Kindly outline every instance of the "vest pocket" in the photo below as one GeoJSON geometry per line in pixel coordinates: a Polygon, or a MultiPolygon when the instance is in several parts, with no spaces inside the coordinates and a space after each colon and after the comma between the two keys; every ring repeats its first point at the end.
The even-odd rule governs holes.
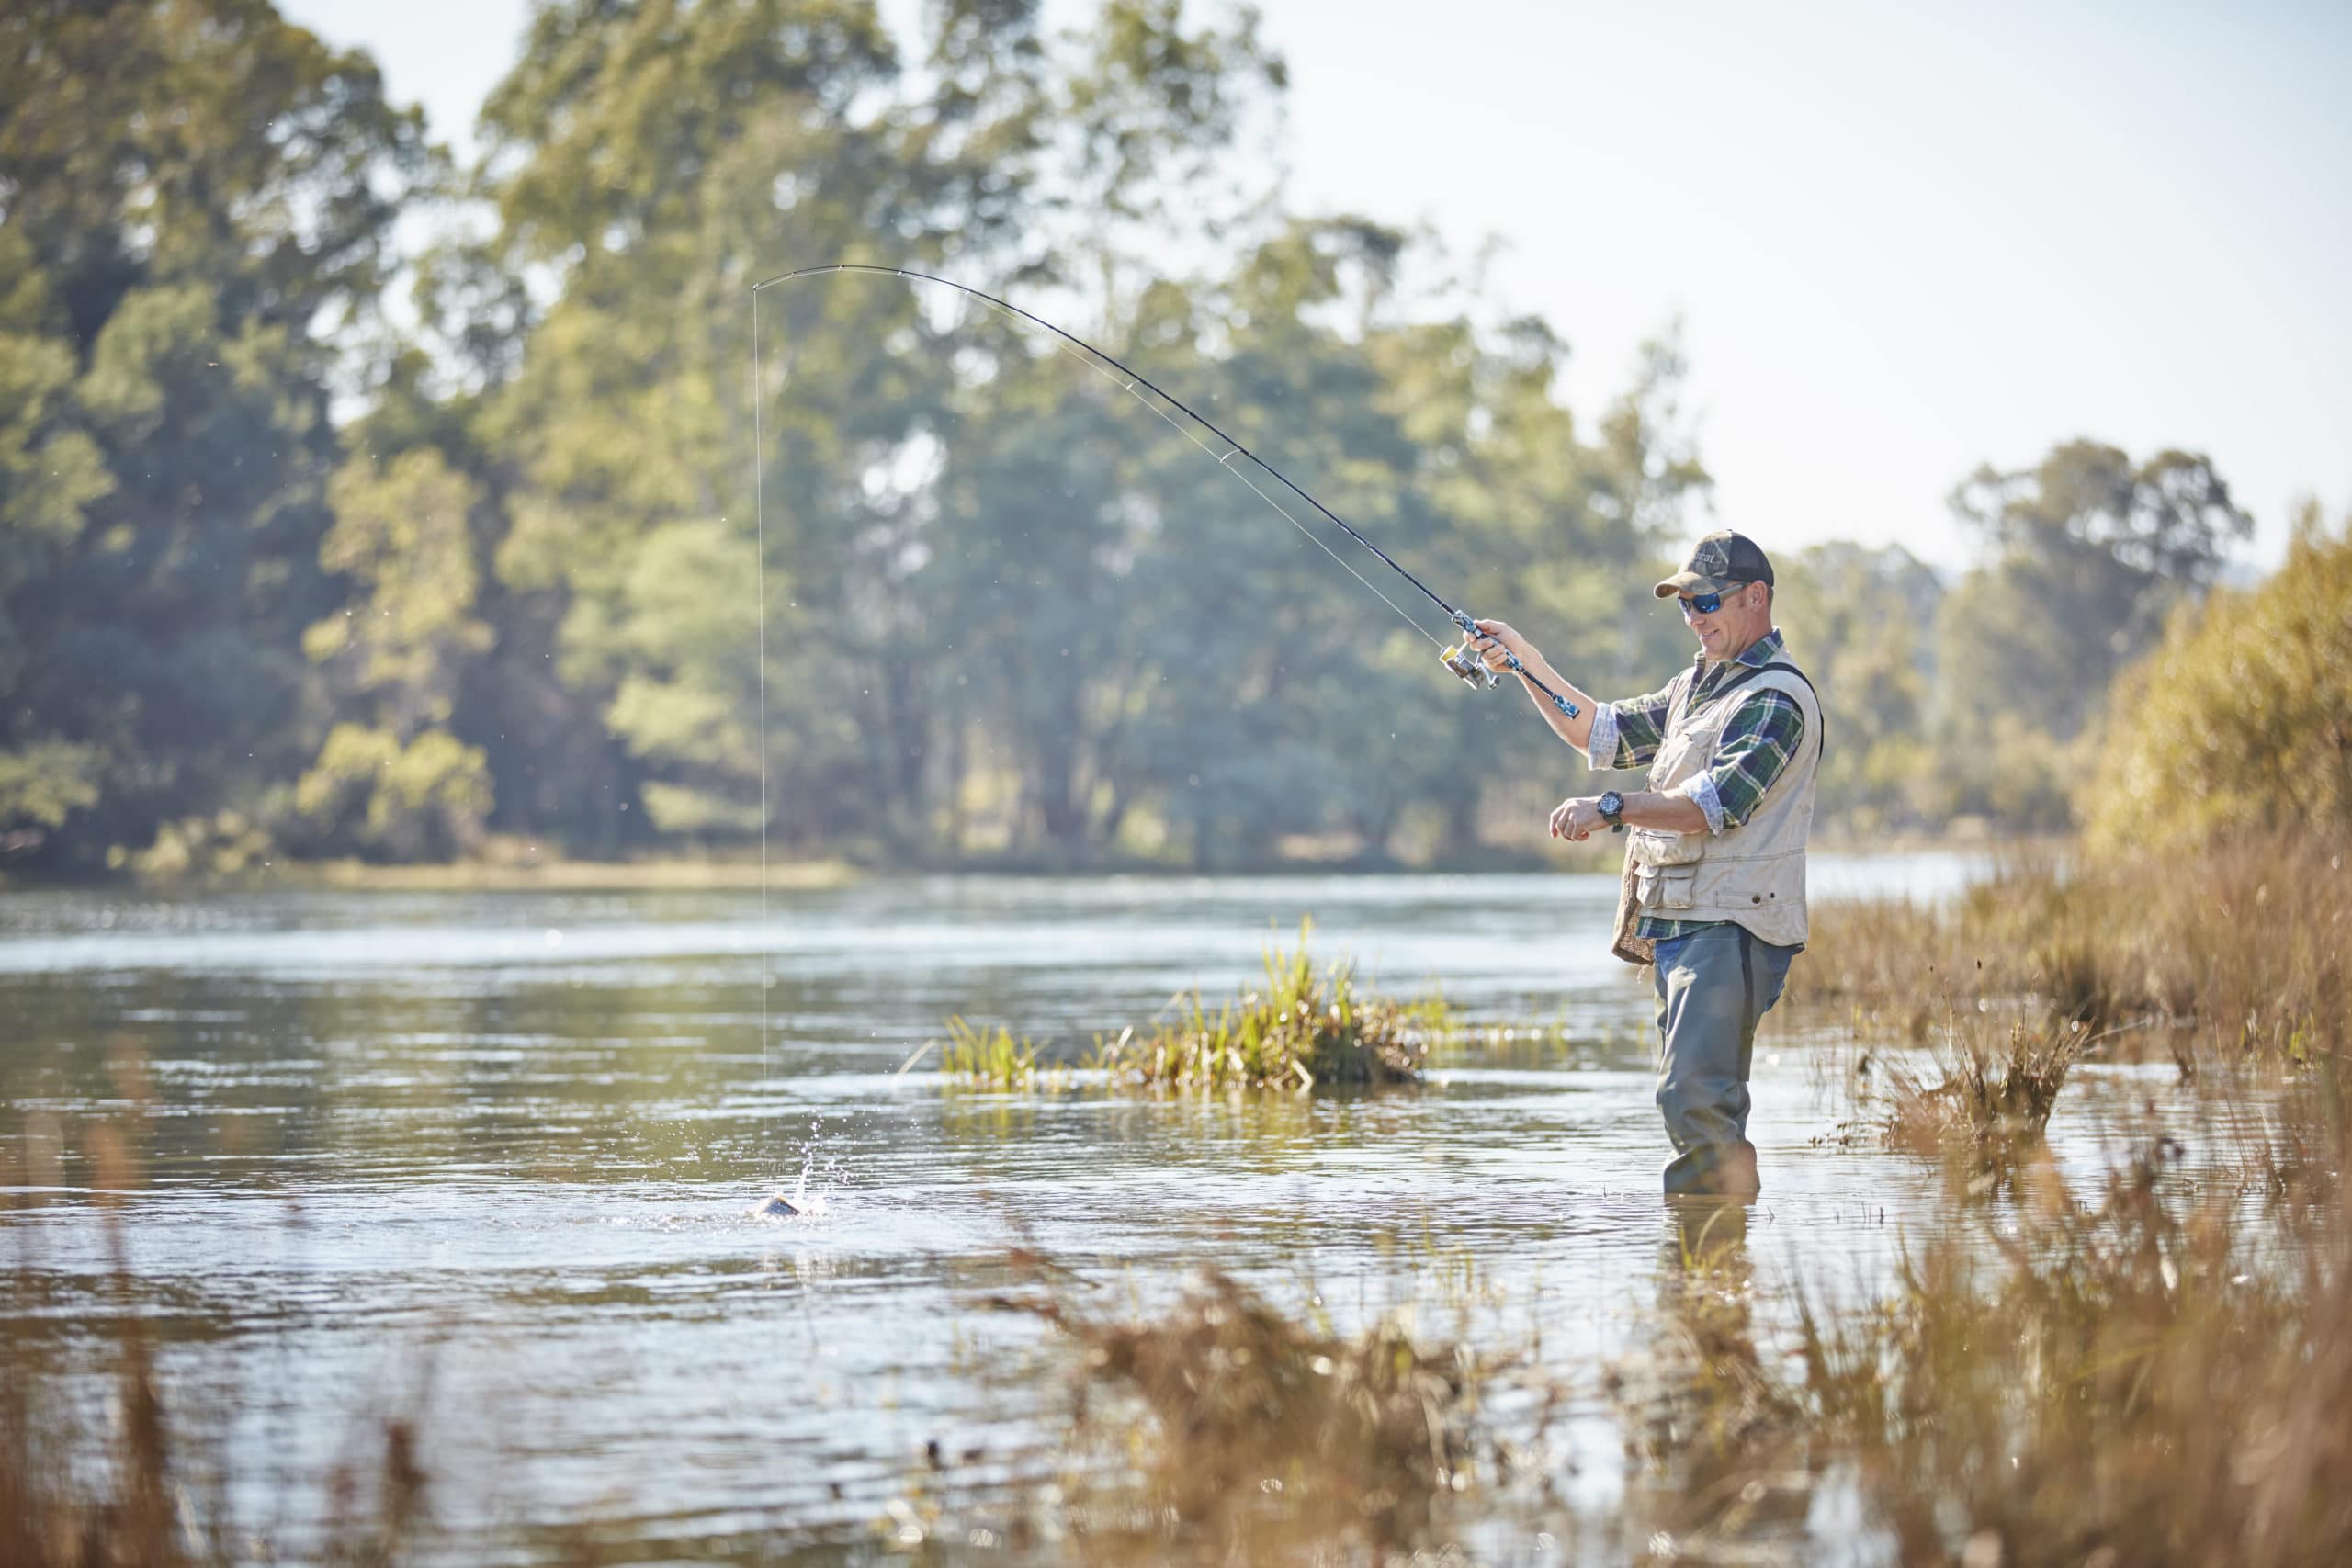
{"type": "Polygon", "coordinates": [[[1685,911],[1693,908],[1699,868],[1695,863],[1678,866],[1642,866],[1639,873],[1642,908],[1646,911],[1685,911]]]}
{"type": "Polygon", "coordinates": [[[1651,868],[1691,865],[1700,861],[1706,853],[1709,835],[1703,832],[1685,834],[1652,829],[1634,829],[1632,832],[1631,852],[1638,863],[1651,868]]]}

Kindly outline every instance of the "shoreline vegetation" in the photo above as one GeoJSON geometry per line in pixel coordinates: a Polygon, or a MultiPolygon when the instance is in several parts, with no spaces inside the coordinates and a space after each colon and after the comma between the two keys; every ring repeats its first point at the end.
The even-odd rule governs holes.
{"type": "MultiPolygon", "coordinates": [[[[378,863],[346,857],[308,861],[274,855],[235,868],[167,873],[130,866],[84,876],[12,872],[0,860],[0,898],[12,892],[120,889],[146,894],[324,890],[340,892],[716,891],[758,890],[809,891],[895,876],[1125,876],[1148,878],[1517,874],[1615,874],[1623,850],[1614,841],[1606,845],[1490,844],[1476,852],[1419,861],[1316,847],[1210,869],[1160,858],[1102,856],[1066,859],[1021,853],[916,863],[853,852],[774,857],[765,867],[739,850],[673,853],[613,860],[574,858],[513,844],[496,843],[476,856],[438,861],[378,863]]],[[[1818,838],[1812,848],[1820,854],[1885,855],[1940,852],[2005,857],[2062,854],[2065,840],[1958,831],[1863,839],[1818,838]]]]}

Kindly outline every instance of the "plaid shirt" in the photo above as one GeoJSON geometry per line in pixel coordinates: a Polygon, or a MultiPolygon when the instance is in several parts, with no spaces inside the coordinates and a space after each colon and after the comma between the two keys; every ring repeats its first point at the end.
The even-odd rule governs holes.
{"type": "MultiPolygon", "coordinates": [[[[1701,807],[1711,834],[1744,825],[1794,755],[1804,733],[1804,712],[1793,698],[1775,689],[1750,685],[1729,699],[1734,705],[1711,766],[1678,787],[1701,807]]],[[[1663,742],[1675,684],[1643,697],[1596,706],[1587,757],[1595,769],[1634,768],[1650,761],[1663,742]]],[[[1733,660],[1710,664],[1702,653],[1695,658],[1690,678],[1696,686],[1688,707],[1701,705],[1729,679],[1733,664],[1757,668],[1785,655],[1782,636],[1776,627],[1733,660]]],[[[1636,934],[1654,941],[1670,940],[1718,922],[1679,920],[1645,915],[1636,934]]]]}

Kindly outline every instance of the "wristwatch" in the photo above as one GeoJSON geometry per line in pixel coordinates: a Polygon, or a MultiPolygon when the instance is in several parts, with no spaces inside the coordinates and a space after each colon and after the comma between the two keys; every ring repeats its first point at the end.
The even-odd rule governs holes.
{"type": "Polygon", "coordinates": [[[1623,807],[1623,800],[1620,792],[1611,790],[1601,794],[1597,803],[1600,815],[1613,831],[1623,829],[1622,813],[1623,807]]]}

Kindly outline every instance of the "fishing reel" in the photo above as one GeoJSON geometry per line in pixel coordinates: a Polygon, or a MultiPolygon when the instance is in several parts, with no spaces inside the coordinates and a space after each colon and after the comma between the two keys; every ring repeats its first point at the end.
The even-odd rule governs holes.
{"type": "Polygon", "coordinates": [[[1444,649],[1441,654],[1442,661],[1450,671],[1476,689],[1492,689],[1500,683],[1501,675],[1487,666],[1481,656],[1471,648],[1466,640],[1444,649]]]}
{"type": "MultiPolygon", "coordinates": [[[[1502,673],[1487,666],[1483,656],[1471,646],[1483,637],[1472,616],[1458,611],[1452,611],[1453,619],[1464,635],[1461,641],[1442,650],[1441,660],[1449,671],[1475,689],[1490,690],[1500,684],[1502,673]]],[[[1519,661],[1506,651],[1504,656],[1508,665],[1515,671],[1519,661]]]]}

